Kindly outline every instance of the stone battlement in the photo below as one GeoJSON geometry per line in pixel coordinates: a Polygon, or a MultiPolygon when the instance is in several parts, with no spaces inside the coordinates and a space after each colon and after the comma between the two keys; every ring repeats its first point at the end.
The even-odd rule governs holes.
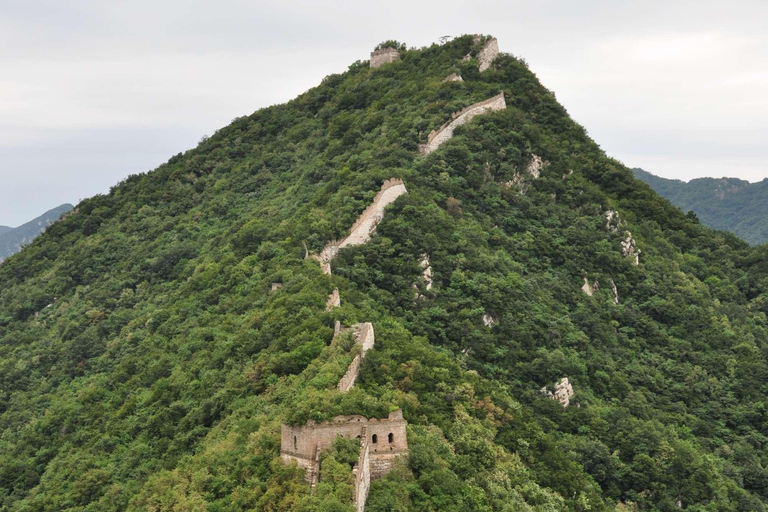
{"type": "Polygon", "coordinates": [[[488,111],[494,111],[506,109],[506,104],[503,91],[489,99],[471,105],[451,115],[451,120],[429,134],[427,144],[420,145],[420,151],[424,156],[437,149],[442,143],[452,138],[454,130],[458,127],[468,122],[473,118],[488,111]]]}
{"type": "Polygon", "coordinates": [[[406,428],[407,424],[400,409],[391,413],[385,419],[367,418],[360,415],[338,416],[329,421],[318,423],[311,421],[302,426],[281,425],[281,458],[284,463],[289,464],[294,461],[305,470],[307,479],[313,484],[317,477],[319,456],[321,452],[329,448],[337,436],[361,439],[361,445],[367,444],[370,463],[370,478],[374,479],[383,477],[394,465],[397,457],[407,454],[408,448],[406,428]]]}
{"type": "Polygon", "coordinates": [[[378,68],[385,64],[391,63],[400,60],[400,55],[397,49],[389,47],[385,47],[372,52],[370,58],[370,68],[378,68]]]}

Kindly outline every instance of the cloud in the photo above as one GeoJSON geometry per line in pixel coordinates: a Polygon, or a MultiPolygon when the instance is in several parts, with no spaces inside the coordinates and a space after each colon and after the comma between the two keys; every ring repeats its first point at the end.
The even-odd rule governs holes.
{"type": "Polygon", "coordinates": [[[93,0],[33,0],[5,3],[0,11],[0,194],[0,224],[19,224],[53,206],[105,191],[128,174],[147,171],[239,116],[272,104],[284,102],[316,84],[327,74],[344,71],[351,62],[366,59],[374,44],[393,37],[414,46],[428,45],[444,34],[491,33],[498,37],[502,50],[525,58],[540,78],[605,150],[630,165],[671,176],[691,174],[693,168],[718,176],[726,171],[755,180],[768,174],[768,150],[759,142],[765,135],[768,40],[761,21],[768,17],[768,3],[752,1],[712,2],[651,0],[639,2],[541,0],[536,2],[490,0],[390,1],[228,0],[134,0],[130,2],[104,2],[93,0]]]}

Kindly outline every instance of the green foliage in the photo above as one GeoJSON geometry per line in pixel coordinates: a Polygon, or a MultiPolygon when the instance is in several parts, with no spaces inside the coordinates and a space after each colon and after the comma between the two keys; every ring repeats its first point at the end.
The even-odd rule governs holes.
{"type": "Polygon", "coordinates": [[[242,117],[151,173],[129,177],[105,195],[88,199],[0,269],[0,510],[69,510],[350,511],[354,442],[340,441],[323,457],[322,479],[312,494],[300,468],[284,465],[279,458],[280,423],[301,424],[350,413],[379,418],[400,407],[409,423],[409,457],[370,490],[368,511],[671,510],[761,511],[768,500],[768,360],[768,254],[724,233],[710,231],[637,182],[629,170],[604,155],[520,60],[502,54],[496,69],[481,73],[461,58],[479,48],[468,35],[441,46],[403,51],[401,62],[374,70],[358,63],[292,101],[242,117]],[[403,177],[410,193],[392,204],[369,244],[341,250],[328,277],[306,253],[344,236],[387,178],[403,177]],[[509,108],[475,118],[429,157],[417,156],[417,145],[456,110],[499,93],[503,89],[509,108]],[[377,346],[367,354],[354,389],[342,395],[335,387],[357,350],[332,334],[334,322],[374,322],[377,346]],[[638,267],[620,255],[622,233],[605,229],[605,210],[616,209],[643,251],[638,267]],[[575,384],[574,405],[566,409],[539,392],[565,375],[575,384]],[[523,171],[534,154],[548,162],[536,180],[523,171]],[[427,291],[419,262],[428,253],[435,284],[427,291]],[[341,290],[342,307],[327,313],[324,302],[335,286],[341,290]],[[585,276],[601,285],[592,298],[579,290],[585,276]],[[441,81],[458,68],[464,82],[441,81]],[[620,304],[613,304],[609,282],[619,290],[620,304]],[[517,178],[525,193],[507,184],[517,178]]]}
{"type": "Polygon", "coordinates": [[[699,178],[686,182],[658,177],[636,167],[632,170],[637,178],[647,184],[660,195],[684,211],[688,211],[688,216],[696,223],[699,219],[707,226],[715,229],[729,231],[753,245],[762,244],[768,241],[768,182],[764,180],[754,184],[735,178],[699,178]]]}

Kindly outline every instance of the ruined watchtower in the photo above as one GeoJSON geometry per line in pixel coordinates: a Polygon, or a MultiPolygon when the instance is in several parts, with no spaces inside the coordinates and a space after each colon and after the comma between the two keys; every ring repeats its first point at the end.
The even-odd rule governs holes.
{"type": "Polygon", "coordinates": [[[400,55],[398,49],[388,47],[378,49],[371,53],[370,62],[370,68],[377,68],[385,64],[394,62],[400,60],[400,55]]]}
{"type": "Polygon", "coordinates": [[[397,457],[408,453],[406,429],[407,422],[404,418],[401,409],[393,412],[385,419],[368,419],[363,416],[338,416],[329,422],[316,423],[312,421],[302,426],[281,425],[281,458],[286,465],[293,461],[306,470],[306,476],[310,483],[316,483],[319,476],[319,458],[322,451],[330,447],[337,436],[360,439],[362,444],[368,444],[370,478],[379,478],[391,470],[397,457]]]}

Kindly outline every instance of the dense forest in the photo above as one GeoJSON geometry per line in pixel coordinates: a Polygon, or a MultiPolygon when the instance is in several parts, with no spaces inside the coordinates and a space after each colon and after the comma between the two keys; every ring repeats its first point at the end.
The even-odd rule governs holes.
{"type": "Polygon", "coordinates": [[[693,211],[703,224],[714,229],[731,231],[751,244],[756,245],[768,242],[768,178],[756,183],[752,183],[736,178],[699,178],[684,182],[680,180],[659,177],[638,168],[631,169],[637,178],[648,184],[659,194],[684,211],[693,211]]]}
{"type": "Polygon", "coordinates": [[[0,505],[2,511],[352,511],[352,469],[356,447],[341,441],[323,456],[321,481],[312,493],[300,470],[279,461],[280,425],[325,420],[342,413],[381,418],[400,407],[408,423],[409,457],[385,477],[372,483],[367,511],[762,511],[768,509],[768,250],[706,227],[665,200],[597,146],[520,59],[503,53],[481,74],[475,57],[483,44],[466,35],[443,45],[401,50],[401,60],[374,70],[362,60],[293,100],[240,118],[150,173],[131,176],[104,194],[89,199],[0,267],[0,505]],[[317,253],[328,241],[343,237],[386,179],[403,178],[409,192],[393,203],[368,244],[342,249],[329,276],[305,252],[317,253]],[[331,343],[336,322],[374,322],[377,336],[351,392],[342,395],[335,387],[354,355],[349,346],[331,343]],[[433,153],[420,157],[417,147],[454,112],[503,92],[508,108],[476,117],[433,153]],[[567,376],[576,392],[567,408],[540,392],[567,376]],[[639,266],[621,252],[628,230],[640,251],[639,266]],[[419,263],[428,253],[435,284],[427,291],[419,263]],[[335,286],[341,290],[341,307],[326,312],[325,301],[335,286]],[[525,172],[535,155],[543,164],[539,174],[525,172]],[[584,280],[598,284],[592,296],[581,291],[584,280]],[[443,81],[454,72],[464,81],[443,81]]]}

